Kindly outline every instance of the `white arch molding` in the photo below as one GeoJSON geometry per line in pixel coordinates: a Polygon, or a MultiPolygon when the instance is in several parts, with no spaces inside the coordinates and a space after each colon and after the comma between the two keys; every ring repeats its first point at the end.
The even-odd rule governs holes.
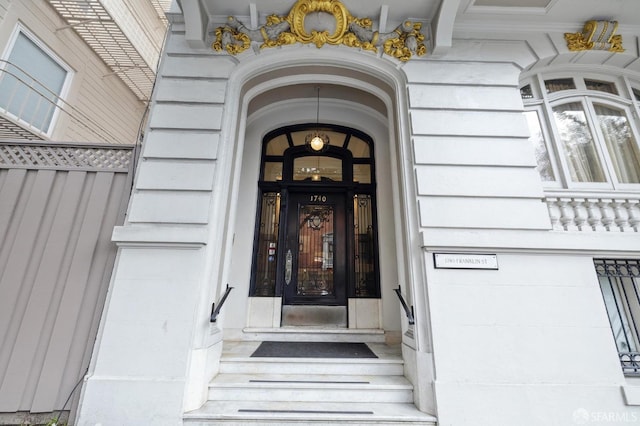
{"type": "MultiPolygon", "coordinates": [[[[399,283],[415,309],[417,326],[411,338],[403,336],[405,345],[412,354],[408,362],[414,369],[416,353],[431,353],[431,345],[423,260],[420,250],[410,250],[420,242],[410,137],[405,75],[391,61],[368,54],[338,49],[319,49],[303,47],[293,47],[255,54],[247,53],[239,56],[239,63],[228,82],[216,174],[217,189],[212,201],[207,259],[217,259],[208,263],[204,282],[213,283],[202,287],[199,318],[206,318],[210,301],[223,291],[227,281],[236,287],[218,323],[225,333],[240,329],[245,321],[250,269],[257,195],[257,182],[262,138],[268,131],[290,124],[314,122],[315,116],[315,98],[279,102],[253,111],[250,104],[266,93],[306,84],[344,88],[354,93],[365,94],[383,105],[384,111],[347,99],[337,100],[321,99],[321,121],[356,128],[374,137],[378,187],[378,201],[380,237],[384,328],[406,332],[408,325],[392,290],[399,283]],[[382,250],[384,242],[390,243],[382,250]]],[[[219,344],[222,334],[216,326],[200,323],[194,334],[194,352],[204,350],[197,360],[191,362],[185,400],[187,409],[197,408],[204,400],[207,382],[217,370],[219,344]]],[[[417,399],[426,398],[426,394],[416,389],[417,399]]]]}

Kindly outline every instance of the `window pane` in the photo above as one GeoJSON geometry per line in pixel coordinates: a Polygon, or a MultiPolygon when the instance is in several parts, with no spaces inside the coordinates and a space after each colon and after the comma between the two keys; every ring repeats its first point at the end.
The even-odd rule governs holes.
{"type": "Polygon", "coordinates": [[[353,164],[353,178],[354,182],[365,184],[371,184],[371,166],[368,164],[353,164]]]}
{"type": "Polygon", "coordinates": [[[612,108],[604,105],[594,104],[607,149],[617,177],[621,183],[640,183],[640,154],[637,142],[633,135],[624,111],[612,108]]]}
{"type": "Polygon", "coordinates": [[[354,195],[354,234],[355,286],[356,296],[363,297],[372,296],[376,296],[375,260],[373,227],[372,204],[371,195],[361,194],[354,195]]]}
{"type": "Polygon", "coordinates": [[[293,180],[304,180],[319,181],[323,179],[328,179],[334,181],[342,181],[342,161],[339,159],[331,157],[313,156],[294,158],[293,171],[293,180]]]}
{"type": "Polygon", "coordinates": [[[554,107],[553,110],[555,120],[564,150],[564,154],[569,168],[571,179],[576,182],[606,182],[606,180],[601,162],[597,152],[591,132],[587,124],[586,117],[582,104],[578,102],[574,102],[554,107]]]}
{"type": "Polygon", "coordinates": [[[286,134],[282,134],[269,141],[267,145],[266,151],[266,155],[275,156],[280,156],[284,154],[284,152],[289,146],[286,134]]]}
{"type": "Polygon", "coordinates": [[[636,101],[640,101],[640,90],[635,88],[633,89],[632,90],[636,101]]]}
{"type": "Polygon", "coordinates": [[[547,93],[551,93],[564,90],[570,90],[576,88],[573,78],[566,78],[564,79],[559,79],[545,80],[545,86],[547,93]]]}
{"type": "Polygon", "coordinates": [[[280,194],[271,192],[263,194],[261,203],[260,218],[257,246],[255,250],[257,255],[254,258],[255,286],[253,295],[258,296],[275,296],[276,274],[277,245],[280,211],[280,194]]]}
{"type": "Polygon", "coordinates": [[[308,131],[306,130],[304,131],[292,132],[291,135],[294,146],[298,146],[303,145],[305,144],[305,140],[306,136],[312,131],[308,131]]]}
{"type": "Polygon", "coordinates": [[[263,180],[271,182],[278,181],[282,180],[282,163],[278,162],[279,163],[273,162],[265,162],[264,167],[264,173],[263,180]]]}
{"type": "Polygon", "coordinates": [[[368,143],[359,138],[352,136],[349,141],[348,148],[351,152],[354,158],[369,158],[371,154],[370,153],[370,148],[368,143]]]}
{"type": "Polygon", "coordinates": [[[0,82],[0,107],[12,114],[44,132],[48,131],[57,101],[56,96],[60,95],[67,73],[65,69],[58,64],[24,34],[19,33],[8,60],[11,64],[6,67],[4,78],[0,82]]]}
{"type": "Polygon", "coordinates": [[[555,177],[543,135],[537,111],[527,111],[525,114],[528,123],[530,134],[529,140],[531,141],[534,146],[537,165],[537,169],[543,181],[555,181],[555,177]]]}
{"type": "Polygon", "coordinates": [[[635,339],[635,334],[632,330],[632,326],[629,322],[625,300],[624,293],[621,293],[619,284],[620,278],[608,277],[599,277],[600,285],[609,319],[616,343],[619,352],[626,352],[637,351],[637,345],[635,339]]]}
{"type": "Polygon", "coordinates": [[[584,79],[587,90],[593,90],[600,91],[613,94],[619,94],[614,83],[592,80],[584,79]]]}
{"type": "Polygon", "coordinates": [[[524,99],[533,99],[533,93],[531,85],[527,85],[521,88],[520,87],[521,98],[524,99]]]}

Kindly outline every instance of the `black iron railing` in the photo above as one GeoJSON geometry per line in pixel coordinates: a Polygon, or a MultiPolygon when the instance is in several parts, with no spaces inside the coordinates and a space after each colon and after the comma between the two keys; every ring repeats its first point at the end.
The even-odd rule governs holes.
{"type": "Polygon", "coordinates": [[[640,376],[640,352],[620,352],[619,356],[624,375],[635,376],[640,376]]]}
{"type": "Polygon", "coordinates": [[[414,325],[415,323],[414,315],[413,306],[409,307],[403,297],[401,293],[401,288],[398,284],[398,288],[394,290],[398,297],[407,317],[409,325],[414,325]]]}
{"type": "Polygon", "coordinates": [[[231,287],[227,284],[225,292],[221,298],[216,307],[216,302],[212,303],[212,307],[211,311],[210,322],[213,323],[217,321],[217,318],[221,309],[227,298],[230,292],[234,287],[231,287]]]}

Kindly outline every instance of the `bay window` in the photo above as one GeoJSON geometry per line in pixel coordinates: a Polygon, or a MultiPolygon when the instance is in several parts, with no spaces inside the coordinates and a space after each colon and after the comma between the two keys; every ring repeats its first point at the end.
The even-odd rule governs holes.
{"type": "Polygon", "coordinates": [[[572,189],[589,189],[640,190],[640,147],[638,143],[638,102],[632,102],[638,97],[638,89],[634,89],[628,80],[607,81],[603,79],[580,78],[576,77],[548,78],[539,75],[533,77],[520,89],[525,107],[525,112],[530,132],[530,139],[535,149],[539,172],[545,186],[572,189]]]}

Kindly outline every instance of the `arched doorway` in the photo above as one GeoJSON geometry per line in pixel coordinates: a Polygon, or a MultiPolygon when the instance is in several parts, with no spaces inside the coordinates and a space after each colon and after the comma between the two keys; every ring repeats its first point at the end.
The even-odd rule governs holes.
{"type": "Polygon", "coordinates": [[[305,124],[283,127],[268,133],[263,140],[260,168],[258,209],[256,219],[250,297],[282,297],[282,325],[347,325],[347,299],[380,297],[374,150],[373,139],[362,131],[342,126],[332,125],[305,124]],[[319,133],[322,137],[317,147],[311,139],[319,133]]]}

